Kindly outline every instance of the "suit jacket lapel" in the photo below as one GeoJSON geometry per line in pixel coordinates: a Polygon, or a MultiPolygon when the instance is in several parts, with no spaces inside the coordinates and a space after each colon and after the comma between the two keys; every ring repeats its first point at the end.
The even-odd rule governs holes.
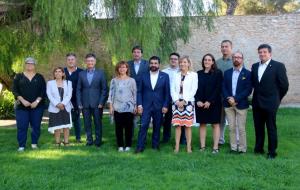
{"type": "Polygon", "coordinates": [[[230,94],[233,95],[232,92],[232,81],[233,73],[233,69],[231,69],[230,72],[231,72],[230,75],[230,77],[231,75],[229,84],[230,94]]]}
{"type": "Polygon", "coordinates": [[[236,94],[237,92],[237,90],[239,86],[240,81],[245,79],[242,79],[246,76],[245,75],[244,69],[246,68],[243,67],[238,78],[236,89],[236,94]]]}
{"type": "Polygon", "coordinates": [[[272,68],[272,60],[271,60],[265,70],[261,78],[260,83],[264,80],[265,76],[268,75],[269,71],[270,72],[272,68]]]}
{"type": "Polygon", "coordinates": [[[158,87],[159,83],[162,79],[163,77],[161,72],[159,70],[159,73],[156,84],[155,85],[154,90],[158,87]]]}

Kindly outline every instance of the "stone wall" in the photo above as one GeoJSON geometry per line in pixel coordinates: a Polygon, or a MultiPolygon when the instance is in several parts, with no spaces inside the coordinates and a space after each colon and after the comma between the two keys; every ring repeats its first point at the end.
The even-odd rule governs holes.
{"type": "Polygon", "coordinates": [[[271,16],[226,16],[217,18],[214,23],[215,27],[213,31],[209,32],[203,27],[192,26],[192,35],[188,43],[184,45],[180,40],[178,43],[178,52],[183,55],[189,55],[193,62],[194,70],[200,69],[202,56],[207,53],[212,53],[217,58],[221,57],[220,46],[220,42],[225,39],[230,39],[233,43],[233,51],[239,50],[244,53],[246,68],[250,69],[252,64],[258,61],[257,48],[259,44],[266,43],[270,44],[273,49],[273,59],[285,63],[287,70],[290,86],[287,96],[283,100],[284,103],[300,103],[300,13],[296,14],[291,14],[271,16]]]}

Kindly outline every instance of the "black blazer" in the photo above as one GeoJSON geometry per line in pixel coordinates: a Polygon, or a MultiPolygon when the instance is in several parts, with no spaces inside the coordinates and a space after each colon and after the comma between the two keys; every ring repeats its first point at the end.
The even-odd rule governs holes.
{"type": "Polygon", "coordinates": [[[252,103],[253,108],[258,107],[271,111],[277,110],[283,97],[285,96],[288,90],[289,84],[286,72],[285,64],[272,60],[271,60],[265,71],[262,76],[260,83],[258,77],[258,69],[260,62],[256,63],[252,65],[251,73],[252,77],[252,82],[254,90],[253,96],[252,103]]]}

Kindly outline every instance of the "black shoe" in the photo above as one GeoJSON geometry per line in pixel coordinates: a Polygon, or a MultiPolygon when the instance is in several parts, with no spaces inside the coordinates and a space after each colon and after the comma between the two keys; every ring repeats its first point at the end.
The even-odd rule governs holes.
{"type": "Polygon", "coordinates": [[[230,153],[233,154],[237,154],[238,153],[237,150],[232,150],[231,148],[230,153]]]}
{"type": "Polygon", "coordinates": [[[237,152],[240,154],[245,154],[247,152],[241,151],[237,152]]]}
{"type": "Polygon", "coordinates": [[[264,150],[254,150],[254,153],[258,155],[261,155],[265,153],[264,150]]]}
{"type": "Polygon", "coordinates": [[[134,153],[137,154],[144,152],[143,151],[143,149],[137,148],[134,153]]]}
{"type": "Polygon", "coordinates": [[[152,147],[153,150],[159,151],[160,150],[159,146],[155,147],[152,147]]]}
{"type": "Polygon", "coordinates": [[[80,139],[76,139],[76,143],[82,143],[82,141],[80,139]]]}
{"type": "Polygon", "coordinates": [[[99,142],[95,143],[97,142],[94,143],[96,147],[100,147],[102,145],[101,141],[99,144],[99,142]]]}
{"type": "Polygon", "coordinates": [[[276,159],[274,158],[278,155],[276,153],[272,154],[268,153],[267,158],[267,159],[271,160],[276,159]]]}
{"type": "Polygon", "coordinates": [[[86,146],[92,146],[94,144],[92,142],[88,142],[87,141],[86,146]]]}

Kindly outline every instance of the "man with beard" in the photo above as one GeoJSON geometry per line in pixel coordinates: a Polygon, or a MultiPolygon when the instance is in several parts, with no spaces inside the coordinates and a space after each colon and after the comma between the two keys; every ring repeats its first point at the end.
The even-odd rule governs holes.
{"type": "Polygon", "coordinates": [[[232,55],[233,64],[233,68],[228,69],[224,72],[223,87],[222,91],[224,99],[223,100],[223,104],[225,108],[225,112],[229,123],[230,143],[231,153],[235,153],[237,152],[241,153],[245,153],[247,148],[246,143],[246,130],[245,130],[247,114],[247,110],[249,106],[248,101],[248,97],[252,91],[251,76],[251,72],[243,67],[243,55],[241,52],[237,52],[232,55]],[[236,132],[238,132],[239,140],[238,142],[236,137],[237,137],[236,132]]]}
{"type": "Polygon", "coordinates": [[[160,58],[156,56],[152,56],[149,60],[150,71],[141,76],[140,82],[138,86],[137,97],[138,113],[141,114],[141,125],[138,136],[137,148],[135,153],[142,153],[145,147],[147,132],[151,118],[152,116],[153,120],[152,146],[153,150],[159,150],[160,128],[162,123],[163,115],[168,112],[168,107],[170,100],[170,94],[169,77],[166,73],[159,71],[160,63],[160,58]]]}

